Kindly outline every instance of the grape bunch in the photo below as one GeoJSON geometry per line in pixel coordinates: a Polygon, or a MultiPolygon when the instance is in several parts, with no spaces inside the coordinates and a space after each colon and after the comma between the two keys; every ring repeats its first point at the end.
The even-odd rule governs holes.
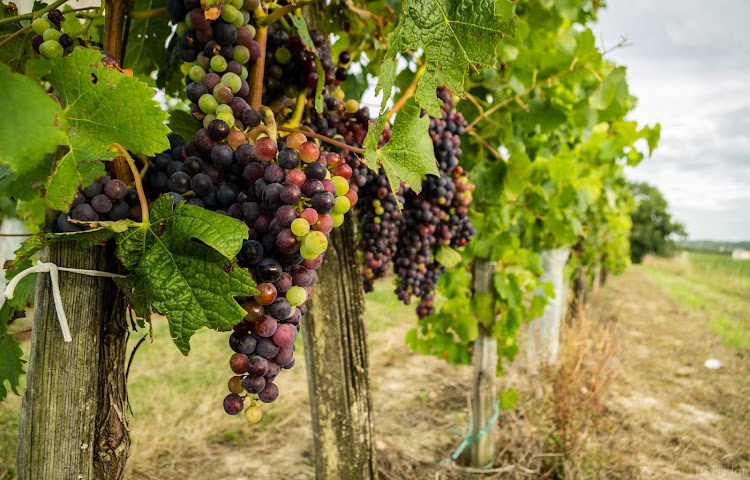
{"type": "MultiPolygon", "coordinates": [[[[230,393],[223,402],[228,414],[240,414],[248,396],[255,395],[260,402],[273,402],[279,393],[274,380],[281,370],[294,366],[294,341],[298,335],[300,321],[317,280],[316,270],[322,263],[330,231],[343,223],[345,214],[358,199],[349,185],[351,170],[338,153],[321,151],[317,145],[297,131],[280,143],[267,136],[235,147],[229,139],[230,126],[222,120],[216,118],[204,130],[208,145],[200,130],[195,139],[183,144],[175,140],[171,150],[156,156],[152,161],[154,168],[147,174],[144,187],[151,198],[165,193],[180,201],[227,214],[249,224],[249,236],[237,257],[239,266],[250,269],[260,294],[241,302],[248,315],[236,326],[228,344],[235,353],[230,360],[230,367],[235,374],[229,381],[230,393]]],[[[251,422],[259,413],[252,396],[244,415],[251,422]]]]}
{"type": "MultiPolygon", "coordinates": [[[[224,2],[220,16],[215,20],[207,20],[199,0],[168,0],[167,11],[173,19],[180,22],[177,29],[182,33],[177,47],[179,56],[184,62],[186,96],[192,103],[192,115],[207,128],[213,120],[219,119],[235,129],[230,132],[229,140],[235,147],[246,142],[242,130],[246,127],[254,127],[260,124],[261,117],[258,111],[251,108],[245,99],[250,92],[248,67],[261,57],[261,45],[255,40],[256,30],[251,23],[251,13],[258,5],[258,0],[237,0],[224,2]]],[[[206,138],[196,137],[196,141],[206,142],[206,138]]]]}
{"type": "Polygon", "coordinates": [[[299,34],[295,33],[290,35],[283,29],[270,27],[268,32],[266,53],[266,77],[264,81],[265,91],[263,103],[267,105],[277,104],[281,98],[286,97],[291,99],[296,98],[301,91],[309,89],[312,96],[316,90],[319,79],[319,74],[317,68],[319,60],[325,76],[323,82],[326,89],[331,90],[348,77],[348,71],[346,65],[350,63],[351,57],[350,53],[345,51],[340,54],[338,67],[332,60],[330,44],[324,35],[315,29],[310,31],[310,37],[316,48],[315,52],[310,51],[303,42],[299,34]]]}
{"type": "Polygon", "coordinates": [[[62,213],[58,216],[57,225],[61,232],[75,232],[87,229],[90,225],[78,222],[116,221],[127,219],[135,221],[141,221],[142,212],[140,202],[135,188],[130,188],[122,181],[118,179],[112,179],[108,176],[103,176],[84,188],[80,188],[75,197],[68,212],[62,213]]]}
{"type": "Polygon", "coordinates": [[[365,176],[364,187],[359,189],[360,200],[357,209],[361,224],[360,248],[363,252],[363,284],[367,291],[372,290],[372,282],[386,275],[391,261],[397,278],[395,293],[402,302],[409,305],[413,296],[420,299],[416,310],[420,318],[432,314],[435,286],[444,269],[435,259],[440,246],[459,248],[466,245],[475,232],[468,213],[474,187],[457,162],[461,155],[460,137],[465,131],[466,123],[461,114],[453,110],[455,103],[447,89],[440,88],[437,95],[443,100],[442,118],[431,118],[430,132],[439,166],[440,177],[429,175],[423,179],[421,194],[402,189],[394,196],[382,171],[377,173],[354,168],[355,183],[359,174],[365,176]],[[398,212],[397,201],[403,205],[402,213],[398,212]]]}
{"type": "Polygon", "coordinates": [[[62,32],[61,25],[64,20],[62,12],[58,9],[53,9],[32,21],[31,26],[35,34],[32,38],[32,46],[35,52],[48,59],[62,56],[66,49],[73,46],[73,39],[66,33],[62,32]]]}

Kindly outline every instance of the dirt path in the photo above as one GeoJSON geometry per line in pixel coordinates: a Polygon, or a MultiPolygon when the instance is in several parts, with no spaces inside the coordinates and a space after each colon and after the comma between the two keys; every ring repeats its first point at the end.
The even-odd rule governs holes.
{"type": "Polygon", "coordinates": [[[619,378],[612,388],[613,396],[607,404],[620,425],[611,433],[616,461],[636,468],[642,478],[667,479],[692,478],[750,478],[750,359],[747,354],[724,346],[710,330],[705,317],[691,313],[673,300],[639,268],[631,268],[625,275],[612,279],[605,289],[593,297],[591,311],[605,321],[617,321],[621,345],[619,378]],[[709,370],[703,363],[710,358],[720,359],[724,366],[718,370],[709,370]]]}

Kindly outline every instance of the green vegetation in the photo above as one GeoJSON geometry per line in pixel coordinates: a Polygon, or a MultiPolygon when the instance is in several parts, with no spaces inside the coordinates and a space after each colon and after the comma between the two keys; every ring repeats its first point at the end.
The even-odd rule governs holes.
{"type": "Polygon", "coordinates": [[[631,259],[633,263],[641,263],[646,254],[654,254],[660,256],[669,256],[677,251],[677,245],[671,237],[676,236],[686,237],[686,232],[684,226],[677,222],[673,221],[668,211],[668,204],[659,190],[655,187],[644,182],[635,182],[630,185],[635,207],[631,213],[632,227],[630,237],[631,259]]]}
{"type": "Polygon", "coordinates": [[[641,267],[652,279],[667,289],[670,295],[676,299],[683,307],[697,314],[705,316],[707,326],[720,337],[725,345],[742,350],[750,347],[750,262],[733,260],[727,255],[691,252],[674,261],[651,259],[641,267]]]}

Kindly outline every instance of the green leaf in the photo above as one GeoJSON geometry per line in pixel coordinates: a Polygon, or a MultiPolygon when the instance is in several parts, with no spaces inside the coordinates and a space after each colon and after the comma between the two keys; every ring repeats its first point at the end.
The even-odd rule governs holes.
{"type": "Polygon", "coordinates": [[[602,82],[596,92],[591,96],[589,100],[591,107],[597,110],[606,110],[615,99],[622,99],[622,89],[625,88],[625,95],[627,95],[626,71],[623,66],[612,71],[602,82]]]}
{"type": "Polygon", "coordinates": [[[168,123],[170,130],[174,133],[179,135],[185,139],[195,138],[196,133],[202,125],[199,121],[198,123],[191,114],[182,110],[175,110],[170,112],[170,117],[168,123]]]}
{"type": "Polygon", "coordinates": [[[135,289],[131,296],[146,298],[139,302],[141,311],[144,303],[167,317],[173,341],[184,355],[189,352],[189,339],[199,328],[206,327],[223,331],[228,330],[245,316],[246,312],[239,306],[233,297],[249,297],[258,293],[249,273],[232,260],[239,251],[248,234],[248,227],[238,220],[184,203],[174,206],[170,196],[162,196],[152,205],[150,225],[126,231],[118,236],[117,257],[132,271],[133,279],[131,286],[135,289]]]}
{"type": "Polygon", "coordinates": [[[514,410],[516,407],[518,394],[514,389],[510,388],[498,393],[498,399],[500,408],[504,410],[514,410]]]}
{"type": "Polygon", "coordinates": [[[418,194],[421,190],[422,177],[427,174],[440,175],[435,157],[433,141],[429,135],[429,127],[430,119],[426,115],[420,118],[421,110],[414,99],[410,98],[404,105],[396,117],[391,138],[381,149],[377,148],[379,136],[378,131],[383,116],[379,119],[377,128],[370,128],[364,143],[365,156],[371,168],[382,167],[395,193],[400,182],[407,183],[412,190],[418,194]]]}
{"type": "Polygon", "coordinates": [[[12,314],[13,309],[7,301],[0,309],[0,401],[4,400],[7,396],[8,391],[4,383],[7,381],[11,390],[18,396],[19,377],[25,373],[22,367],[23,363],[26,363],[22,360],[23,352],[19,343],[8,332],[8,324],[12,314]]]}
{"type": "MultiPolygon", "coordinates": [[[[93,246],[104,243],[115,235],[116,232],[111,229],[101,227],[79,232],[63,233],[45,233],[31,237],[24,242],[19,249],[15,251],[13,263],[11,268],[15,270],[19,269],[23,262],[29,259],[46,246],[67,242],[76,242],[78,250],[84,250],[93,246]]],[[[113,222],[125,224],[129,222],[113,222]]]]}
{"type": "Polygon", "coordinates": [[[65,123],[62,110],[56,102],[46,94],[42,87],[32,79],[23,75],[11,73],[7,65],[0,64],[0,105],[4,106],[0,119],[0,137],[3,145],[0,149],[0,163],[8,166],[18,175],[23,175],[33,170],[43,162],[46,155],[52,153],[64,139],[63,127],[65,123]]]}
{"type": "MultiPolygon", "coordinates": [[[[167,52],[165,39],[169,37],[172,30],[169,24],[169,17],[165,15],[159,15],[143,19],[133,20],[128,36],[127,49],[124,56],[125,62],[124,66],[133,70],[136,75],[143,74],[148,76],[162,65],[166,59],[167,52]]],[[[166,0],[136,0],[133,11],[143,11],[166,6],[166,0]]]]}
{"type": "Polygon", "coordinates": [[[441,245],[439,248],[435,258],[441,265],[449,269],[451,269],[458,265],[462,261],[462,256],[460,252],[454,249],[447,245],[441,245]]]}
{"type": "MultiPolygon", "coordinates": [[[[0,49],[0,63],[5,63],[15,70],[21,69],[23,62],[29,57],[28,54],[31,48],[31,39],[34,33],[31,29],[18,35],[3,45],[0,49]]],[[[14,22],[0,26],[0,42],[3,42],[10,36],[22,28],[19,22],[14,22]]],[[[12,17],[18,14],[17,8],[12,9],[4,3],[0,2],[0,19],[12,17]]]]}
{"type": "Polygon", "coordinates": [[[165,150],[170,146],[166,137],[170,130],[163,122],[169,117],[153,100],[154,90],[147,85],[114,69],[107,68],[101,63],[102,53],[91,49],[83,49],[72,52],[68,57],[52,59],[50,81],[60,93],[68,126],[67,144],[69,151],[58,162],[46,183],[46,202],[49,207],[64,211],[70,204],[79,186],[90,183],[105,172],[101,161],[114,158],[115,154],[109,151],[112,143],[119,143],[129,151],[152,156],[165,150]]]}
{"type": "MultiPolygon", "coordinates": [[[[471,69],[480,66],[494,67],[498,65],[497,45],[505,35],[513,35],[515,31],[515,20],[507,6],[501,5],[498,12],[509,16],[503,17],[496,15],[496,0],[476,0],[469,2],[458,0],[406,0],[403,4],[403,15],[398,26],[388,39],[388,48],[386,59],[395,59],[398,54],[410,50],[414,51],[423,50],[426,64],[425,72],[418,84],[415,94],[418,104],[434,117],[441,117],[440,102],[435,93],[439,83],[438,76],[443,77],[448,88],[459,96],[464,94],[464,83],[471,69]]],[[[384,91],[384,103],[390,97],[391,89],[385,87],[394,80],[384,76],[382,71],[379,82],[384,91]]]]}

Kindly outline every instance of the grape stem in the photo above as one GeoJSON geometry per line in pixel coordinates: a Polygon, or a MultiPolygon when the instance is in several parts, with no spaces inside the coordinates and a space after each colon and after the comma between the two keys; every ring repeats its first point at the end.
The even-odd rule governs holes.
{"type": "Polygon", "coordinates": [[[399,99],[394,105],[392,109],[387,113],[386,119],[389,120],[401,109],[408,99],[412,97],[416,91],[417,85],[419,81],[422,77],[425,71],[426,67],[426,61],[417,70],[412,81],[401,97],[399,99]]]}
{"type": "Polygon", "coordinates": [[[309,89],[306,88],[298,94],[296,101],[295,108],[292,117],[282,125],[292,128],[297,128],[300,124],[302,117],[304,113],[304,109],[306,104],[306,100],[309,89]]]}
{"type": "MultiPolygon", "coordinates": [[[[260,109],[262,100],[263,80],[265,64],[267,37],[267,32],[268,28],[259,23],[256,33],[255,39],[260,45],[261,56],[250,68],[248,78],[248,82],[250,86],[250,91],[247,100],[251,107],[256,110],[260,109]]],[[[263,18],[267,13],[261,3],[255,10],[254,14],[257,19],[263,18]]]]}
{"type": "Polygon", "coordinates": [[[359,154],[364,154],[364,149],[362,148],[351,146],[347,144],[319,134],[311,131],[279,126],[276,130],[288,133],[301,133],[309,137],[315,138],[319,140],[359,154]]]}
{"type": "Polygon", "coordinates": [[[117,143],[113,143],[112,145],[120,154],[124,158],[133,174],[137,193],[139,198],[141,208],[142,220],[141,224],[149,224],[149,216],[148,205],[139,172],[132,158],[126,149],[121,145],[117,143]]]}
{"type": "Polygon", "coordinates": [[[2,233],[4,234],[0,234],[0,237],[29,237],[34,235],[30,233],[19,233],[15,234],[13,233],[7,234],[9,233],[2,233]]]}
{"type": "Polygon", "coordinates": [[[4,46],[6,44],[19,35],[20,35],[25,32],[32,28],[31,25],[26,25],[28,26],[24,27],[10,35],[1,42],[0,43],[0,47],[4,46]]]}
{"type": "Polygon", "coordinates": [[[276,10],[272,13],[264,15],[258,18],[258,26],[267,26],[272,24],[276,21],[282,18],[287,14],[310,3],[315,0],[309,0],[307,1],[303,1],[296,3],[291,3],[280,8],[276,10]]]}
{"type": "Polygon", "coordinates": [[[138,20],[147,19],[167,14],[167,7],[162,7],[160,8],[156,8],[145,10],[137,11],[133,11],[129,12],[128,16],[134,20],[138,20]]]}
{"type": "Polygon", "coordinates": [[[69,0],[58,0],[53,3],[46,6],[42,9],[25,14],[5,18],[0,20],[0,26],[26,19],[31,19],[35,17],[39,17],[44,14],[60,6],[69,0]]]}

